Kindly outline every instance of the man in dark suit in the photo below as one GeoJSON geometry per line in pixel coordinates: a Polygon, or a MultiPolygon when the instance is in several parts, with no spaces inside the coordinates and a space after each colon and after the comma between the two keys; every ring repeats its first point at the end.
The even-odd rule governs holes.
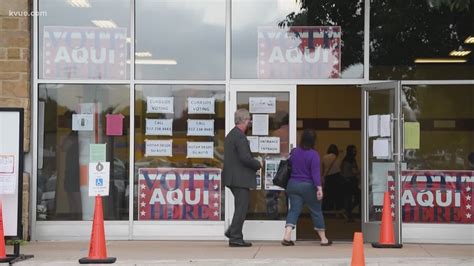
{"type": "Polygon", "coordinates": [[[261,163],[252,157],[248,141],[246,137],[245,133],[248,128],[251,121],[249,112],[245,109],[240,109],[236,111],[234,116],[235,126],[227,135],[225,139],[224,154],[224,162],[223,177],[224,183],[232,192],[234,196],[234,204],[235,210],[231,225],[225,233],[229,240],[229,246],[234,247],[250,247],[252,244],[243,240],[242,228],[248,211],[250,196],[249,188],[256,188],[256,173],[261,167],[261,163]]]}

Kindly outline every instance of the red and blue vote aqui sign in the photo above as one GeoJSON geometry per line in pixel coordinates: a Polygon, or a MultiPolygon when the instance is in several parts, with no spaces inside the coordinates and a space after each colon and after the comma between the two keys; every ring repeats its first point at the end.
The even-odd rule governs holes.
{"type": "MultiPolygon", "coordinates": [[[[473,224],[473,195],[474,171],[449,171],[427,170],[409,170],[401,172],[402,188],[401,194],[402,212],[402,221],[410,223],[446,223],[473,224]]],[[[392,212],[393,213],[395,194],[395,188],[393,179],[390,175],[388,182],[388,189],[390,193],[392,212]]]]}
{"type": "Polygon", "coordinates": [[[138,220],[220,220],[221,216],[221,169],[215,168],[142,168],[138,170],[139,177],[138,208],[138,220]]]}

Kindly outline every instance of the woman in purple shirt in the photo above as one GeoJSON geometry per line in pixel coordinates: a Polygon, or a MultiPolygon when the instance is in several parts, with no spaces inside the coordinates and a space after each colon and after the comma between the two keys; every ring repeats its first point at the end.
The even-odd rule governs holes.
{"type": "Polygon", "coordinates": [[[291,239],[291,231],[295,228],[299,216],[305,204],[308,208],[312,219],[313,225],[321,240],[321,246],[328,246],[332,244],[332,241],[327,239],[325,232],[325,228],[324,219],[321,206],[323,195],[320,174],[320,157],[317,151],[314,149],[316,137],[314,131],[308,130],[304,130],[299,147],[291,151],[290,160],[292,168],[290,178],[286,190],[289,199],[290,207],[286,220],[285,232],[282,245],[287,246],[291,246],[295,244],[291,239]]]}

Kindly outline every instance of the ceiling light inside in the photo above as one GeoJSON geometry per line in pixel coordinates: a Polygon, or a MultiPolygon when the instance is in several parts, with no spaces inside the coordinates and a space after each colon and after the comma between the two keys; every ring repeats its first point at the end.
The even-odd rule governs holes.
{"type": "Polygon", "coordinates": [[[469,44],[474,44],[474,37],[472,36],[470,36],[466,38],[464,42],[464,43],[469,44]]]}
{"type": "Polygon", "coordinates": [[[92,20],[92,23],[96,25],[97,27],[102,28],[115,28],[118,26],[111,20],[92,20]]]}
{"type": "MultiPolygon", "coordinates": [[[[136,59],[135,62],[135,64],[139,64],[154,65],[177,65],[177,61],[176,60],[168,59],[163,59],[159,60],[159,59],[154,60],[150,59],[136,59]]],[[[131,61],[127,60],[127,64],[130,64],[130,62],[131,61]]]]}
{"type": "Polygon", "coordinates": [[[135,55],[137,57],[152,57],[152,54],[150,52],[146,51],[144,52],[136,52],[135,55]]]}
{"type": "Polygon", "coordinates": [[[70,6],[78,8],[87,8],[91,7],[89,0],[67,0],[67,2],[70,6]]]}
{"type": "Polygon", "coordinates": [[[443,58],[419,58],[414,60],[415,63],[464,63],[468,60],[462,59],[443,58]]]}
{"type": "Polygon", "coordinates": [[[466,56],[471,53],[471,51],[465,50],[454,50],[449,53],[450,56],[455,56],[459,57],[466,56]]]}

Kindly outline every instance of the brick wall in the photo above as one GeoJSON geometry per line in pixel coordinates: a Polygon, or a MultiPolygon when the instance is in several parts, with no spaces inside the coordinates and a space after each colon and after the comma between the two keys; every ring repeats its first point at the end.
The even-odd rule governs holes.
{"type": "Polygon", "coordinates": [[[0,107],[21,107],[25,109],[24,130],[24,149],[26,153],[30,148],[30,108],[31,104],[30,93],[30,49],[31,45],[30,34],[30,17],[26,16],[11,16],[10,12],[15,11],[23,12],[24,11],[31,11],[30,5],[31,0],[1,0],[0,3],[0,107]]]}
{"type": "MultiPolygon", "coordinates": [[[[30,53],[31,49],[30,30],[30,17],[26,16],[11,16],[10,11],[28,12],[31,11],[31,0],[0,0],[0,107],[20,107],[24,108],[24,152],[30,151],[31,102],[30,93],[31,89],[30,78],[30,53]]],[[[29,183],[30,174],[24,173],[23,178],[24,182],[23,187],[23,215],[22,219],[23,225],[23,239],[28,239],[29,231],[29,183]]]]}

